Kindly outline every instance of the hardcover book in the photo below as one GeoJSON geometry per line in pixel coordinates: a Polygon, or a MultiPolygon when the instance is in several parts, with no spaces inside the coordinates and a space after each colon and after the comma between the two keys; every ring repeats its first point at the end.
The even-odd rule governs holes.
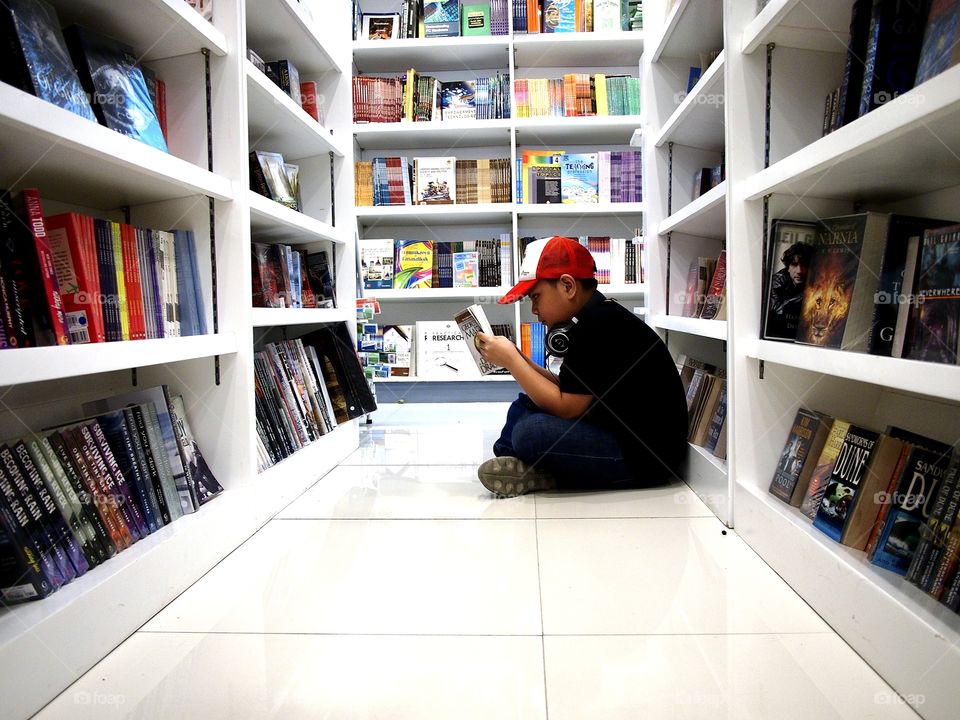
{"type": "Polygon", "coordinates": [[[433,245],[432,241],[414,240],[395,240],[395,261],[393,287],[397,289],[416,288],[428,288],[432,287],[433,245]]]}
{"type": "Polygon", "coordinates": [[[890,214],[868,212],[853,215],[821,219],[805,286],[796,342],[816,346],[864,352],[870,344],[874,305],[889,228],[890,214]]]}
{"type": "Polygon", "coordinates": [[[909,343],[905,356],[911,359],[950,364],[957,364],[960,347],[960,224],[923,232],[916,283],[916,301],[911,311],[909,323],[909,343]]]}
{"type": "Polygon", "coordinates": [[[780,457],[769,488],[770,492],[785,502],[797,506],[804,495],[811,476],[829,432],[831,418],[800,408],[797,413],[780,457]]]}
{"type": "Polygon", "coordinates": [[[8,51],[0,67],[0,80],[92,121],[97,120],[69,53],[55,9],[46,0],[7,0],[0,9],[0,34],[8,51]]]}
{"type": "Polygon", "coordinates": [[[795,341],[801,312],[804,287],[807,280],[810,260],[816,240],[816,224],[812,223],[782,219],[772,221],[763,274],[765,287],[761,324],[764,339],[795,341]]]}
{"type": "Polygon", "coordinates": [[[803,498],[799,506],[802,513],[812,520],[815,516],[827,489],[827,484],[832,473],[847,433],[851,426],[849,422],[839,419],[834,419],[831,425],[830,431],[812,472],[803,498]]]}
{"type": "Polygon", "coordinates": [[[93,99],[93,107],[100,123],[118,132],[141,141],[164,152],[168,150],[146,83],[132,48],[120,42],[73,24],[65,30],[65,37],[83,86],[93,99]]]}
{"type": "Polygon", "coordinates": [[[880,435],[879,433],[857,426],[851,426],[843,441],[833,468],[826,482],[826,488],[814,518],[814,526],[839,543],[849,513],[858,494],[867,466],[880,435]]]}
{"type": "Polygon", "coordinates": [[[477,333],[484,333],[488,335],[495,335],[481,305],[473,304],[455,314],[454,319],[461,332],[465,343],[481,375],[496,373],[500,368],[482,357],[477,344],[477,333]]]}

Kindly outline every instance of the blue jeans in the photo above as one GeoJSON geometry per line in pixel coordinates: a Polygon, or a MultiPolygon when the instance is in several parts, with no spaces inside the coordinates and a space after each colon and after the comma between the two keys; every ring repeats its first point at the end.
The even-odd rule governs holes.
{"type": "Polygon", "coordinates": [[[573,490],[608,489],[634,487],[638,485],[622,454],[619,444],[613,434],[586,421],[563,419],[544,412],[523,392],[510,406],[500,438],[493,445],[494,456],[512,456],[548,471],[557,478],[559,489],[573,490]]]}

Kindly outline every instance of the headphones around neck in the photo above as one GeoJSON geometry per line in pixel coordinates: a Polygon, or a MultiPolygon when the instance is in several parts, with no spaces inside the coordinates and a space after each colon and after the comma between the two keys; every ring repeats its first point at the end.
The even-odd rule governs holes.
{"type": "MultiPolygon", "coordinates": [[[[545,339],[546,354],[555,357],[563,357],[569,350],[571,342],[570,339],[570,333],[579,321],[578,316],[574,316],[569,322],[559,325],[548,332],[545,339]]],[[[598,290],[594,290],[593,294],[580,310],[580,313],[594,305],[602,303],[606,300],[605,296],[598,290]]]]}

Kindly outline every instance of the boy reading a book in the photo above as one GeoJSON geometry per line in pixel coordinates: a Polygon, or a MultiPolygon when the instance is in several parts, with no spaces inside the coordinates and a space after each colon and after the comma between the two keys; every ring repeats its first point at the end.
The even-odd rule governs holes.
{"type": "Polygon", "coordinates": [[[674,360],[658,335],[639,318],[598,291],[593,258],[585,247],[571,239],[557,236],[528,244],[518,283],[499,303],[509,304],[529,295],[534,315],[548,327],[547,352],[563,359],[557,375],[532,363],[509,339],[480,333],[476,343],[484,359],[508,369],[523,391],[510,407],[502,433],[493,448],[495,457],[481,464],[477,473],[483,485],[497,496],[513,496],[544,489],[577,490],[641,487],[665,483],[679,476],[686,453],[687,411],[685,395],[674,360]]]}

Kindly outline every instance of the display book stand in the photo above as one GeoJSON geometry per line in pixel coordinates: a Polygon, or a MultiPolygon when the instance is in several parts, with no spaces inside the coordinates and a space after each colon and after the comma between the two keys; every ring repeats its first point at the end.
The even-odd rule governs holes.
{"type": "MultiPolygon", "coordinates": [[[[644,46],[644,32],[485,36],[353,42],[354,74],[395,76],[411,67],[442,80],[464,80],[508,70],[511,78],[561,77],[567,71],[600,72],[636,75],[644,46]]],[[[513,169],[518,154],[528,148],[559,149],[571,152],[631,149],[630,140],[643,121],[637,116],[602,116],[594,117],[548,117],[404,123],[354,124],[354,160],[367,160],[379,156],[455,156],[463,159],[509,157],[513,169]]],[[[646,202],[597,205],[546,205],[494,204],[356,208],[359,237],[437,240],[467,240],[511,233],[514,239],[525,236],[545,237],[557,234],[632,237],[634,229],[643,227],[646,202]]],[[[522,302],[507,307],[495,304],[508,288],[489,288],[402,290],[366,290],[366,294],[381,299],[380,324],[412,324],[419,320],[449,320],[455,312],[472,303],[482,303],[491,323],[512,323],[519,344],[519,323],[536,320],[522,302]]],[[[605,294],[622,300],[632,310],[646,289],[640,284],[600,288],[605,294]]],[[[396,0],[363,0],[363,12],[395,12],[399,4],[396,0]]],[[[376,382],[423,382],[423,378],[388,378],[376,382]]],[[[516,277],[519,260],[514,242],[512,277],[516,277]]],[[[479,382],[513,380],[508,376],[492,375],[479,382]]]]}
{"type": "MultiPolygon", "coordinates": [[[[654,40],[643,58],[642,89],[645,97],[646,121],[642,138],[646,184],[649,267],[649,323],[659,330],[675,358],[680,354],[727,369],[728,329],[727,321],[682,317],[689,265],[703,255],[715,259],[726,246],[727,226],[728,182],[724,182],[695,198],[695,174],[702,168],[723,163],[727,144],[724,97],[725,87],[725,51],[710,62],[710,52],[723,49],[723,4],[715,0],[704,2],[681,0],[668,9],[668,3],[645,3],[644,16],[654,40]],[[706,65],[694,87],[687,91],[690,68],[706,65]]],[[[732,525],[732,494],[728,463],[693,443],[689,444],[687,483],[721,520],[732,525]]],[[[727,404],[732,405],[732,386],[727,384],[727,404]]]]}
{"type": "Polygon", "coordinates": [[[166,82],[170,154],[166,154],[0,83],[0,147],[5,160],[0,185],[11,188],[38,187],[46,214],[71,210],[152,227],[193,229],[197,243],[210,335],[76,346],[28,348],[0,352],[0,381],[4,387],[0,437],[8,438],[78,417],[84,401],[163,383],[184,396],[190,421],[206,459],[226,491],[195,513],[175,521],[41,601],[0,610],[0,687],[5,717],[26,718],[37,711],[257,530],[281,508],[359,445],[357,422],[346,424],[265,473],[257,475],[253,391],[252,353],[274,327],[353,320],[352,170],[334,132],[349,125],[349,49],[335,29],[349,27],[349,8],[323,9],[334,16],[325,35],[297,0],[218,1],[212,25],[182,0],[143,0],[106,4],[97,0],[52,0],[63,26],[77,21],[127,43],[166,82]],[[250,238],[293,243],[332,243],[338,259],[338,310],[252,312],[250,238]],[[293,213],[249,192],[247,148],[281,149],[302,166],[306,213],[293,213]],[[306,78],[318,81],[329,105],[325,129],[256,76],[245,59],[247,46],[293,60],[306,78]],[[270,112],[271,128],[263,127],[265,110],[270,112]]]}
{"type": "Polygon", "coordinates": [[[960,619],[900,577],[871,565],[862,553],[836,544],[767,490],[797,407],[816,409],[880,431],[892,423],[955,445],[960,427],[960,371],[958,367],[759,340],[763,240],[770,220],[782,217],[805,220],[866,210],[890,211],[934,217],[955,217],[960,191],[960,67],[955,67],[821,139],[823,97],[841,82],[852,2],[771,0],[758,15],[750,3],[726,2],[726,93],[729,175],[727,195],[730,273],[736,278],[728,346],[730,377],[736,391],[729,409],[730,471],[734,492],[735,526],[739,534],[925,719],[956,717],[956,680],[960,673],[960,619]]]}

